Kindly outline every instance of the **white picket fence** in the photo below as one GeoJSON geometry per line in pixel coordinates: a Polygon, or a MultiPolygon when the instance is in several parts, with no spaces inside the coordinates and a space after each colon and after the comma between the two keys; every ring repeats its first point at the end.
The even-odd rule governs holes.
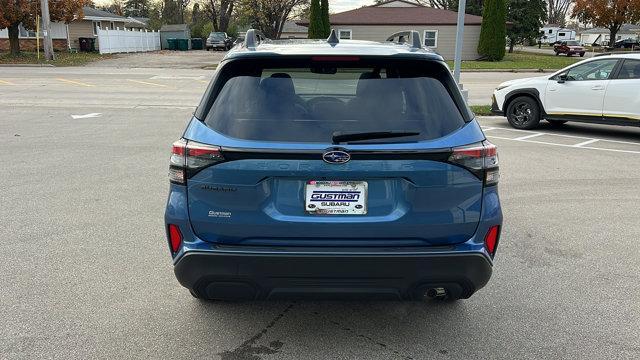
{"type": "Polygon", "coordinates": [[[100,54],[111,53],[136,52],[142,52],[160,50],[161,46],[160,33],[153,31],[124,29],[120,30],[119,28],[115,30],[98,29],[98,45],[100,54]]]}

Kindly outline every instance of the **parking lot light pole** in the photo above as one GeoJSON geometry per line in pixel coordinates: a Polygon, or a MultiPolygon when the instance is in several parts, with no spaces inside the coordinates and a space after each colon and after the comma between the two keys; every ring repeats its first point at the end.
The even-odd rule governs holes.
{"type": "Polygon", "coordinates": [[[51,36],[50,19],[48,0],[41,0],[42,21],[43,43],[45,58],[48,62],[54,60],[53,48],[51,36]]]}
{"type": "Polygon", "coordinates": [[[454,79],[462,91],[466,102],[467,98],[467,92],[463,90],[463,86],[460,82],[461,61],[463,42],[464,24],[466,5],[466,0],[460,0],[458,8],[457,24],[456,39],[455,47],[454,64],[454,79]]]}

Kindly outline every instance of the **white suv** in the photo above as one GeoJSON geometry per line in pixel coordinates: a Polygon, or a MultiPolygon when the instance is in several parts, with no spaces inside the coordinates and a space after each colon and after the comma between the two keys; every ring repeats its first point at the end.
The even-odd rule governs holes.
{"type": "Polygon", "coordinates": [[[640,126],[640,53],[627,53],[625,54],[607,54],[578,62],[551,75],[507,81],[499,85],[494,92],[492,99],[492,110],[494,114],[506,116],[512,126],[519,129],[534,129],[543,118],[554,125],[561,125],[569,121],[575,121],[605,124],[640,126]]]}

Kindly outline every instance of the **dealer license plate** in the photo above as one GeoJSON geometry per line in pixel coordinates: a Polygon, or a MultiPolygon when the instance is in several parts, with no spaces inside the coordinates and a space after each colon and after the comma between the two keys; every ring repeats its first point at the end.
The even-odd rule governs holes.
{"type": "Polygon", "coordinates": [[[367,182],[361,181],[307,181],[305,188],[305,209],[307,213],[319,215],[362,215],[367,213],[367,182]]]}

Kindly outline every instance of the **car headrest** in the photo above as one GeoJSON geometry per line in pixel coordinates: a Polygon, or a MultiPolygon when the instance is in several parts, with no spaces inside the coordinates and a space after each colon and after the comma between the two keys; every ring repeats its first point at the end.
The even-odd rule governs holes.
{"type": "Polygon", "coordinates": [[[267,78],[263,79],[261,82],[261,86],[262,88],[268,96],[295,96],[295,89],[292,78],[289,74],[283,73],[276,73],[267,78]]]}
{"type": "Polygon", "coordinates": [[[361,81],[364,80],[377,79],[381,79],[380,75],[379,73],[369,72],[365,72],[360,75],[359,80],[357,85],[356,94],[358,96],[362,96],[366,94],[367,92],[371,87],[371,82],[367,81],[361,81]]]}

